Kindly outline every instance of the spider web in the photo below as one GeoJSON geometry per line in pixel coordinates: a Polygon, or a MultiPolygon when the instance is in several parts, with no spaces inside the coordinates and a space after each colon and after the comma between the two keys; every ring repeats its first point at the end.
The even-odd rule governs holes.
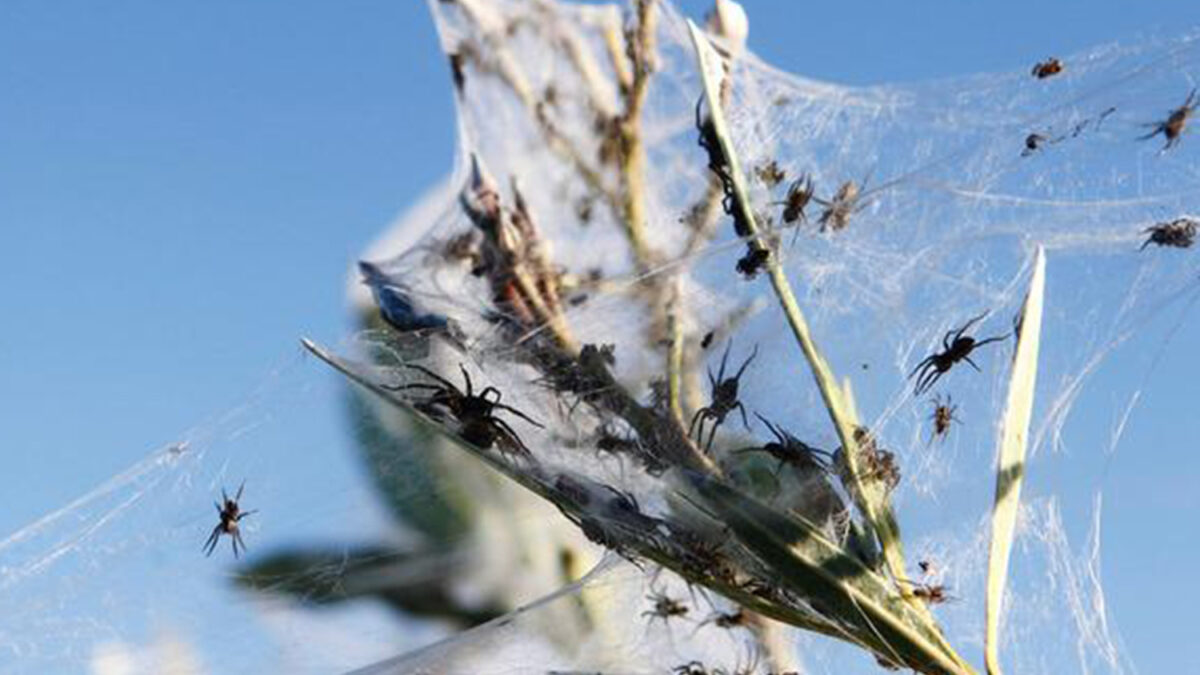
{"type": "MultiPolygon", "coordinates": [[[[1012,673],[1134,672],[1104,592],[1102,560],[1128,540],[1138,560],[1139,531],[1102,542],[1101,494],[1124,482],[1112,471],[1140,422],[1172,429],[1139,451],[1152,471],[1170,473],[1174,421],[1146,405],[1170,362],[1193,361],[1178,340],[1197,296],[1195,251],[1144,245],[1147,227],[1198,211],[1195,138],[1163,152],[1163,137],[1136,141],[1186,99],[1200,58],[1195,35],[1104,46],[1064,58],[1067,73],[1041,82],[1026,69],[918,84],[849,88],[785,74],[743,52],[734,59],[728,114],[756,212],[778,229],[779,255],[821,349],[837,373],[850,378],[862,418],[882,446],[896,453],[903,477],[894,496],[910,561],[930,561],[929,583],[945,583],[954,600],[934,610],[951,643],[977,663],[983,640],[983,599],[995,448],[1013,342],[989,345],[941,377],[930,393],[953,398],[959,420],[944,439],[930,439],[931,396],[914,397],[910,373],[952,331],[978,315],[976,338],[1009,334],[1021,304],[1036,246],[1048,251],[1048,284],[1026,492],[1012,565],[1002,653],[1012,673]],[[788,184],[809,175],[821,200],[852,179],[862,193],[845,229],[821,232],[817,202],[799,226],[781,222],[788,184]],[[772,162],[787,176],[773,185],[757,175],[772,162]]],[[[699,626],[704,616],[729,608],[714,596],[696,597],[668,573],[601,556],[557,511],[454,448],[442,447],[375,399],[349,387],[312,359],[295,358],[276,370],[236,411],[204,423],[91,492],[0,541],[0,660],[9,672],[518,672],[547,671],[660,672],[693,660],[732,670],[756,662],[747,634],[699,626]],[[199,549],[217,519],[207,504],[244,481],[248,561],[233,561],[226,538],[209,559],[199,549]],[[683,620],[647,622],[648,595],[667,590],[692,608],[683,620]],[[312,419],[318,409],[348,420],[342,430],[321,429],[312,419]]],[[[645,298],[675,283],[688,369],[684,398],[690,411],[709,403],[705,369],[716,369],[727,345],[733,370],[757,349],[739,389],[751,429],[733,412],[717,434],[716,451],[771,439],[755,413],[820,449],[838,446],[816,390],[762,277],[746,280],[734,270],[746,247],[719,212],[701,237],[694,226],[711,179],[696,141],[695,106],[701,87],[683,18],[660,4],[655,70],[645,109],[647,244],[661,256],[639,269],[611,206],[579,177],[570,155],[547,151],[547,124],[589,159],[603,151],[595,132],[597,113],[620,106],[601,34],[621,16],[605,7],[507,0],[493,3],[432,3],[444,49],[465,56],[458,120],[461,148],[456,171],[366,254],[426,311],[449,318],[462,334],[459,353],[434,354],[437,370],[458,384],[457,362],[547,428],[511,425],[545,462],[634,495],[648,514],[670,511],[669,491],[634,465],[590,451],[588,415],[510,357],[520,349],[497,329],[486,283],[444,251],[472,226],[457,199],[477,156],[511,205],[514,178],[555,264],[578,282],[567,295],[567,322],[581,342],[614,345],[616,376],[647,401],[666,354],[653,337],[663,326],[645,298]]],[[[807,672],[876,672],[874,659],[839,642],[790,630],[781,637],[795,666],[807,672]]],[[[429,355],[377,326],[353,334],[340,351],[401,361],[429,355]]],[[[1145,580],[1147,598],[1172,591],[1172,577],[1145,580]]],[[[373,306],[355,273],[351,293],[365,317],[373,306]]],[[[1185,531],[1190,521],[1179,507],[1154,514],[1185,531]]]]}

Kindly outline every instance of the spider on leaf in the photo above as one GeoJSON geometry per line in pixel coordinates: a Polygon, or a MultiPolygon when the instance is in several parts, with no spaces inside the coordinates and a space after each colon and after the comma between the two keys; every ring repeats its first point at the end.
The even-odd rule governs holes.
{"type": "Polygon", "coordinates": [[[919,396],[930,388],[958,362],[965,361],[978,371],[980,367],[969,357],[974,350],[984,345],[1006,339],[1007,335],[996,336],[982,340],[977,340],[973,337],[965,334],[973,325],[985,317],[986,312],[971,319],[959,329],[948,331],[943,338],[942,345],[943,351],[930,355],[920,362],[908,376],[909,380],[916,376],[914,394],[919,396]]]}
{"type": "Polygon", "coordinates": [[[424,413],[434,417],[440,417],[440,409],[444,409],[460,423],[459,435],[469,443],[483,449],[497,445],[502,454],[509,452],[525,456],[532,456],[530,451],[510,425],[495,415],[496,410],[502,410],[515,415],[535,427],[544,428],[541,424],[515,408],[501,403],[502,394],[495,386],[488,386],[476,394],[469,374],[463,365],[459,364],[465,383],[465,393],[452,383],[428,368],[415,364],[402,364],[407,368],[417,371],[433,379],[436,383],[411,383],[399,385],[382,385],[384,389],[393,391],[428,390],[433,393],[425,399],[415,403],[414,407],[424,413]]]}
{"type": "Polygon", "coordinates": [[[213,529],[203,548],[207,556],[211,556],[222,535],[229,535],[235,559],[239,557],[239,545],[242,553],[247,549],[240,535],[239,523],[242,519],[256,512],[256,510],[246,511],[241,511],[239,504],[244,488],[245,481],[243,481],[232,500],[222,487],[222,503],[213,502],[219,516],[219,522],[213,529]]]}

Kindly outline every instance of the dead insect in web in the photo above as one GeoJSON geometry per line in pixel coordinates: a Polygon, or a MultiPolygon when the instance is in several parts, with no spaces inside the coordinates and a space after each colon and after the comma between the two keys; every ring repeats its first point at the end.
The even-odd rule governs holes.
{"type": "Polygon", "coordinates": [[[244,480],[231,500],[222,487],[222,503],[213,502],[219,516],[219,522],[213,529],[203,549],[207,556],[211,556],[221,536],[227,534],[230,538],[232,547],[235,558],[239,557],[239,548],[245,553],[246,547],[240,533],[239,524],[242,519],[256,512],[256,510],[246,511],[241,511],[239,504],[244,488],[244,480]]]}
{"type": "Polygon", "coordinates": [[[748,279],[753,279],[763,268],[770,257],[770,250],[764,247],[751,245],[744,256],[738,260],[735,270],[748,279]]]}
{"type": "Polygon", "coordinates": [[[978,371],[979,367],[970,358],[970,354],[976,349],[986,344],[1006,339],[1007,335],[997,336],[978,341],[973,337],[965,335],[967,330],[986,315],[985,313],[971,319],[959,329],[948,331],[943,338],[942,345],[943,351],[931,355],[920,362],[908,376],[909,380],[916,376],[914,394],[919,396],[935,384],[943,374],[950,370],[957,363],[965,361],[978,371]]]}
{"type": "Polygon", "coordinates": [[[821,226],[821,231],[832,230],[836,232],[845,228],[849,223],[851,216],[864,208],[865,204],[859,203],[860,188],[855,181],[850,180],[843,183],[830,201],[814,197],[815,201],[825,207],[818,221],[821,226]]]}
{"type": "Polygon", "coordinates": [[[1194,244],[1198,222],[1190,217],[1181,217],[1173,220],[1156,224],[1142,231],[1142,234],[1150,234],[1139,250],[1144,250],[1149,244],[1153,243],[1159,246],[1167,246],[1181,248],[1189,248],[1194,244]]]}
{"type": "Polygon", "coordinates": [[[937,439],[944,439],[948,433],[952,423],[957,422],[961,423],[955,415],[958,406],[952,404],[952,399],[948,394],[944,403],[939,394],[933,399],[934,409],[930,416],[933,427],[933,434],[930,440],[937,439]]]}
{"type": "Polygon", "coordinates": [[[761,182],[769,188],[773,188],[786,179],[786,173],[780,168],[775,160],[770,161],[755,168],[755,174],[761,182]]]}
{"type": "Polygon", "coordinates": [[[502,393],[495,387],[490,385],[475,395],[470,376],[463,365],[459,363],[466,387],[465,393],[452,383],[431,370],[416,364],[402,364],[407,368],[417,371],[433,379],[435,383],[411,383],[400,385],[380,385],[385,389],[396,391],[427,390],[432,392],[429,396],[414,403],[414,407],[422,412],[438,418],[442,410],[447,411],[460,425],[459,435],[469,443],[483,449],[497,445],[502,453],[510,452],[531,457],[530,451],[509,424],[495,415],[496,410],[502,410],[515,415],[535,427],[544,428],[541,424],[515,408],[501,403],[502,393]]]}
{"type": "Polygon", "coordinates": [[[711,344],[714,338],[715,331],[708,331],[702,338],[700,342],[700,347],[703,349],[707,349],[711,344]]]}
{"type": "Polygon", "coordinates": [[[1048,139],[1047,137],[1036,133],[1031,133],[1026,138],[1024,142],[1025,149],[1021,152],[1022,156],[1028,156],[1039,150],[1048,139]]]}
{"type": "Polygon", "coordinates": [[[784,223],[789,224],[806,221],[805,209],[814,196],[815,188],[811,175],[805,174],[798,179],[792,182],[783,201],[774,203],[785,205],[781,216],[784,223]]]}
{"type": "Polygon", "coordinates": [[[663,592],[656,591],[646,597],[653,602],[653,608],[642,613],[642,616],[648,616],[651,623],[656,619],[659,619],[666,625],[671,618],[685,616],[689,611],[688,607],[677,600],[670,597],[663,592]]]}
{"type": "Polygon", "coordinates": [[[1200,104],[1195,101],[1197,89],[1193,89],[1189,94],[1183,105],[1176,109],[1172,110],[1166,120],[1159,122],[1142,125],[1154,128],[1150,133],[1138,138],[1138,140],[1148,140],[1162,133],[1166,140],[1162,152],[1168,150],[1178,143],[1185,129],[1187,122],[1200,104]]]}
{"type": "Polygon", "coordinates": [[[732,341],[731,339],[723,354],[718,373],[715,378],[710,367],[708,371],[712,400],[708,406],[697,410],[691,421],[689,428],[689,436],[694,436],[698,441],[702,440],[705,422],[711,421],[708,442],[703,444],[706,450],[710,449],[717,429],[724,421],[726,416],[735,409],[741,413],[745,427],[749,429],[748,421],[744,406],[738,399],[740,378],[757,355],[758,349],[757,344],[752,352],[733,377],[726,378],[725,374],[732,341]],[[695,435],[698,427],[699,435],[695,435]]]}
{"type": "Polygon", "coordinates": [[[1044,61],[1034,65],[1030,73],[1038,79],[1044,79],[1053,76],[1062,72],[1064,68],[1062,62],[1057,58],[1051,57],[1044,61]]]}
{"type": "Polygon", "coordinates": [[[760,414],[755,413],[756,417],[770,430],[777,440],[758,447],[739,450],[738,453],[755,452],[764,452],[779,461],[774,473],[777,475],[786,464],[799,471],[813,470],[828,471],[831,454],[808,445],[781,428],[776,426],[760,414]]]}

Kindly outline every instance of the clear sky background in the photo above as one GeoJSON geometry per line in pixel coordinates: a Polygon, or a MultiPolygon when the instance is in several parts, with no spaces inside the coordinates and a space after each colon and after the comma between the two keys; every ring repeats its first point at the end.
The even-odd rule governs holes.
{"type": "MultiPolygon", "coordinates": [[[[348,266],[395,215],[450,170],[454,149],[452,99],[447,70],[424,2],[401,0],[173,3],[156,1],[4,0],[0,5],[0,450],[5,461],[0,493],[0,538],[67,502],[198,423],[242,401],[273,368],[296,358],[301,334],[334,343],[347,329],[343,284],[348,266]]],[[[1002,2],[819,3],[745,0],[751,19],[750,47],[769,63],[809,77],[847,83],[910,81],[981,71],[1027,68],[1038,59],[1144,34],[1182,34],[1198,25],[1200,6],[1193,0],[1151,3],[1010,1],[1002,2]]],[[[1131,582],[1108,589],[1123,630],[1145,672],[1154,672],[1156,640],[1189,639],[1196,622],[1160,621],[1131,582]]],[[[332,437],[341,425],[335,405],[310,421],[332,437]]],[[[1117,531],[1123,526],[1118,494],[1105,507],[1117,531]]],[[[1199,332],[1192,318],[1178,340],[1194,345],[1199,332]]],[[[702,16],[708,2],[681,2],[690,16],[702,16]]],[[[1184,600],[1200,601],[1197,591],[1182,590],[1184,600]]]]}

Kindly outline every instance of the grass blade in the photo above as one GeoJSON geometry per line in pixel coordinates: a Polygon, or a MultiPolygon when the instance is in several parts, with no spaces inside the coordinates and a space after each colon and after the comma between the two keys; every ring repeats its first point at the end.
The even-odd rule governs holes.
{"type": "Polygon", "coordinates": [[[1025,466],[1028,435],[1036,380],[1043,308],[1045,265],[1045,252],[1040,246],[1037,251],[1030,286],[1022,311],[1005,415],[1003,421],[999,462],[997,470],[995,502],[993,508],[986,602],[985,662],[989,675],[998,675],[1002,672],[999,662],[999,632],[1002,606],[1025,466]]]}

